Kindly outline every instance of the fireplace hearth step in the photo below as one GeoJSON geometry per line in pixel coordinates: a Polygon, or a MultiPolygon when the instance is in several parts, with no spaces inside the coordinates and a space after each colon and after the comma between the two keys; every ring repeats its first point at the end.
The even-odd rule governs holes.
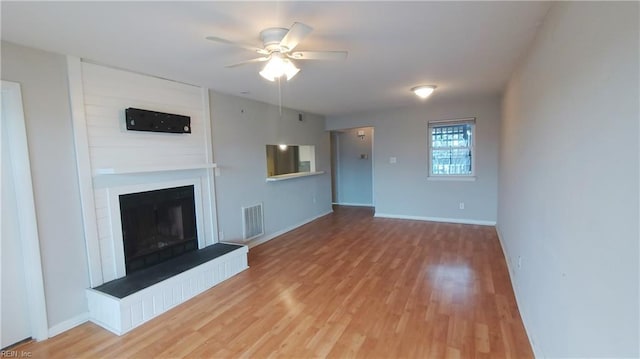
{"type": "Polygon", "coordinates": [[[244,246],[229,244],[217,243],[202,249],[184,254],[178,257],[142,270],[118,279],[116,279],[94,288],[94,289],[118,298],[123,298],[150,286],[190,269],[235,250],[242,248],[244,246]]]}
{"type": "Polygon", "coordinates": [[[200,250],[188,253],[179,257],[135,273],[129,276],[114,280],[95,288],[86,289],[89,311],[89,320],[116,334],[121,335],[154,318],[248,268],[247,256],[248,250],[247,246],[217,243],[200,250]]]}

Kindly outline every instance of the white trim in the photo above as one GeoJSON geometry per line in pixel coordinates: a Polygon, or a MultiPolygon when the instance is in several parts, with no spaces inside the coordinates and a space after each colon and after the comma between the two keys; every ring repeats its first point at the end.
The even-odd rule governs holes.
{"type": "Polygon", "coordinates": [[[339,201],[341,197],[341,158],[340,154],[341,148],[340,141],[342,132],[338,131],[333,131],[334,136],[335,148],[335,168],[333,168],[335,179],[335,199],[339,201]]]}
{"type": "Polygon", "coordinates": [[[334,205],[345,206],[365,207],[373,207],[373,204],[355,203],[350,203],[336,202],[331,203],[334,205]]]}
{"type": "MultiPolygon", "coordinates": [[[[262,244],[266,242],[284,234],[300,227],[313,221],[317,219],[325,216],[332,213],[334,210],[330,210],[319,215],[303,221],[297,224],[288,227],[284,229],[260,238],[255,239],[247,243],[249,249],[262,244]]],[[[240,244],[238,243],[228,242],[234,244],[240,244]]]]}
{"type": "Polygon", "coordinates": [[[215,185],[215,175],[213,167],[206,170],[206,178],[204,180],[202,192],[206,193],[209,200],[203,203],[203,207],[207,213],[202,212],[210,219],[209,224],[205,229],[205,233],[205,240],[204,245],[208,246],[219,242],[217,207],[215,185]]]}
{"type": "MultiPolygon", "coordinates": [[[[211,219],[209,225],[206,229],[209,233],[205,237],[205,246],[213,244],[219,241],[217,209],[216,193],[215,188],[215,177],[214,168],[218,168],[216,164],[211,167],[206,169],[206,183],[204,186],[203,191],[209,199],[208,203],[205,208],[207,213],[205,214],[211,219]]],[[[207,162],[214,163],[211,124],[210,103],[209,92],[208,88],[201,88],[203,107],[203,123],[205,135],[205,142],[206,158],[207,162]]]]}
{"type": "Polygon", "coordinates": [[[444,124],[461,124],[468,123],[475,124],[477,118],[473,117],[469,117],[467,118],[452,119],[436,120],[430,120],[429,119],[428,124],[435,124],[439,125],[444,124]]]}
{"type": "Polygon", "coordinates": [[[472,182],[477,180],[476,176],[442,176],[432,175],[427,177],[428,182],[429,181],[453,181],[472,182]]]}
{"type": "Polygon", "coordinates": [[[509,277],[512,288],[513,293],[516,300],[516,304],[518,307],[518,311],[520,314],[527,337],[534,353],[534,358],[546,358],[541,348],[536,347],[535,343],[537,340],[533,334],[527,330],[528,326],[525,324],[529,321],[526,320],[525,313],[520,309],[522,308],[519,304],[517,286],[516,281],[514,281],[515,275],[512,265],[505,246],[499,225],[496,224],[495,229],[505,261],[507,265],[509,277]]]}
{"type": "Polygon", "coordinates": [[[286,174],[268,177],[266,178],[266,182],[273,182],[285,180],[302,177],[321,175],[325,173],[324,171],[317,171],[313,172],[301,172],[286,174]]]}
{"type": "Polygon", "coordinates": [[[375,198],[375,162],[376,164],[375,155],[375,147],[374,149],[375,141],[375,127],[371,126],[369,126],[371,129],[371,161],[372,166],[371,171],[371,179],[372,183],[371,190],[372,205],[370,206],[375,206],[376,199],[375,198]]]}
{"type": "Polygon", "coordinates": [[[48,329],[49,338],[56,336],[77,326],[87,322],[89,319],[89,312],[85,312],[80,314],[62,322],[55,325],[48,329]]]}
{"type": "Polygon", "coordinates": [[[495,226],[496,222],[494,221],[467,219],[448,218],[434,217],[415,216],[409,215],[400,215],[394,214],[380,213],[376,212],[374,217],[385,218],[400,219],[417,220],[424,221],[441,222],[448,223],[467,224],[478,225],[491,226],[495,226]]]}
{"type": "Polygon", "coordinates": [[[180,165],[160,166],[142,167],[144,166],[127,167],[105,168],[99,168],[94,170],[94,175],[98,176],[99,175],[124,174],[146,173],[153,172],[178,171],[186,170],[199,169],[206,169],[215,168],[217,165],[214,163],[204,163],[202,164],[188,164],[180,165]]]}
{"type": "Polygon", "coordinates": [[[67,56],[67,67],[71,110],[78,177],[82,210],[84,233],[89,272],[90,286],[94,287],[104,283],[101,261],[95,204],[93,183],[89,153],[89,148],[84,107],[84,94],[82,78],[82,69],[80,57],[67,56]]]}
{"type": "Polygon", "coordinates": [[[44,340],[48,338],[47,327],[47,318],[45,294],[37,222],[29,156],[25,121],[20,83],[1,81],[2,99],[11,105],[4,109],[10,113],[6,118],[1,118],[6,125],[9,144],[11,150],[11,162],[16,198],[18,205],[17,211],[18,225],[20,230],[23,256],[23,265],[29,312],[30,329],[32,338],[39,340],[44,340]]]}

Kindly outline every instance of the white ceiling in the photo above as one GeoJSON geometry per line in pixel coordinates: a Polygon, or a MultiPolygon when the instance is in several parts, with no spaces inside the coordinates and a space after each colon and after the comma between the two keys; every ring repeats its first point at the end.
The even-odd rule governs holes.
{"type": "Polygon", "coordinates": [[[408,90],[418,84],[434,84],[438,86],[435,96],[446,98],[500,93],[519,58],[531,42],[549,6],[544,2],[173,2],[16,2],[1,1],[3,40],[64,54],[79,56],[96,62],[206,87],[222,92],[278,104],[278,86],[259,77],[259,64],[229,69],[224,66],[254,57],[253,52],[205,40],[209,35],[260,45],[259,32],[267,27],[288,27],[297,20],[315,29],[296,50],[347,50],[350,56],[343,62],[297,62],[302,71],[290,82],[282,84],[282,101],[284,106],[312,113],[335,115],[410,105],[417,101],[408,90]]]}

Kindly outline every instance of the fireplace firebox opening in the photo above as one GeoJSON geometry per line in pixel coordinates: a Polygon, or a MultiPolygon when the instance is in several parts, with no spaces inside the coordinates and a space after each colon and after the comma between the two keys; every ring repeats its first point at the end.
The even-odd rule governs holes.
{"type": "Polygon", "coordinates": [[[119,195],[125,260],[126,275],[132,273],[198,249],[194,193],[194,185],[119,195]]]}

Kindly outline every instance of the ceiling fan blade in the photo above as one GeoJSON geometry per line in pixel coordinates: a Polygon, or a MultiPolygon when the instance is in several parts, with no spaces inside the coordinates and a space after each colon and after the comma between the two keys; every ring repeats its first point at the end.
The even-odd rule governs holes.
{"type": "Polygon", "coordinates": [[[245,65],[259,62],[263,62],[269,60],[269,57],[258,57],[260,58],[256,58],[245,61],[238,63],[230,65],[224,66],[227,68],[232,68],[245,65]]]}
{"type": "Polygon", "coordinates": [[[235,42],[225,39],[213,36],[209,36],[205,39],[212,41],[221,43],[250,50],[260,54],[268,54],[268,51],[264,49],[251,45],[237,42],[235,42]]]}
{"type": "Polygon", "coordinates": [[[347,58],[348,52],[346,51],[298,51],[287,55],[291,58],[299,60],[343,60],[347,58]]]}
{"type": "Polygon", "coordinates": [[[313,29],[307,25],[297,22],[295,22],[280,42],[280,46],[287,49],[290,51],[294,49],[313,29]]]}

